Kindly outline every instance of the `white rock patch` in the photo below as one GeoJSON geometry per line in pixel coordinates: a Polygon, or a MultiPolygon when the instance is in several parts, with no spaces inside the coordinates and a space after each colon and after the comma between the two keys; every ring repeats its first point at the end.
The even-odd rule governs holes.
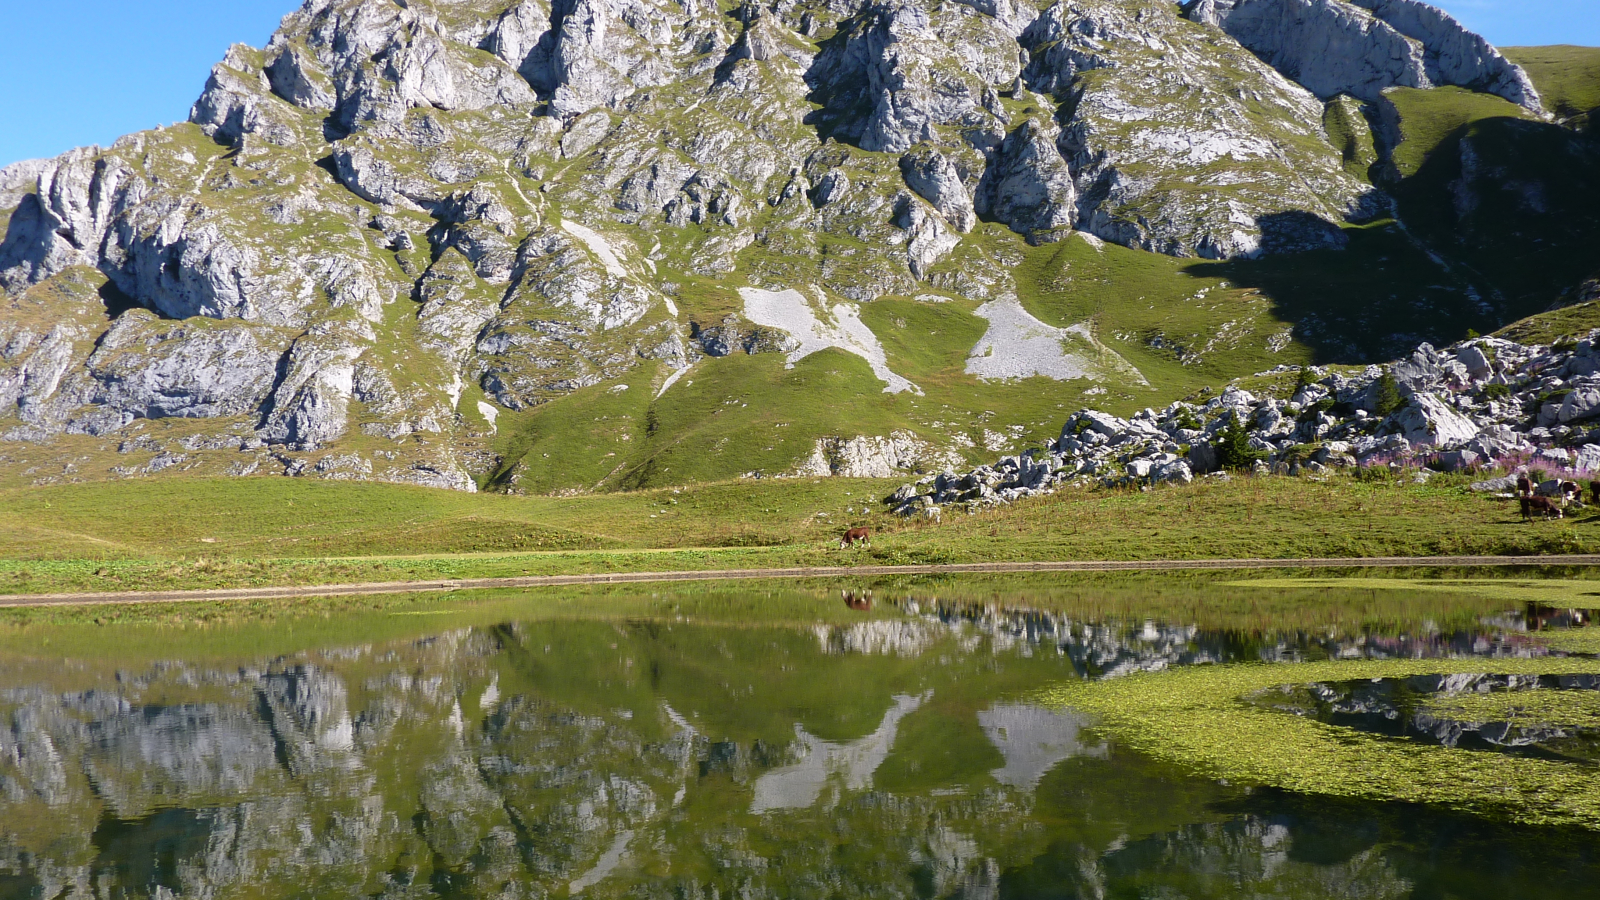
{"type": "Polygon", "coordinates": [[[487,422],[492,432],[497,433],[497,422],[498,412],[497,408],[490,404],[483,401],[478,401],[476,405],[478,410],[487,422]]]}
{"type": "Polygon", "coordinates": [[[628,273],[622,264],[622,259],[609,242],[602,236],[588,228],[568,220],[562,220],[561,228],[583,243],[601,262],[608,273],[617,277],[628,277],[628,273]]]}
{"type": "Polygon", "coordinates": [[[1136,368],[1096,339],[1088,322],[1064,328],[1051,326],[1030,315],[1014,295],[1006,295],[980,307],[975,314],[989,322],[988,330],[969,355],[965,372],[986,381],[1015,380],[1038,376],[1060,381],[1083,379],[1097,381],[1110,372],[1148,386],[1148,382],[1136,368]]]}
{"type": "Polygon", "coordinates": [[[867,360],[876,376],[887,384],[884,393],[914,392],[920,395],[922,391],[906,379],[892,372],[888,366],[885,350],[873,332],[862,322],[855,306],[847,303],[836,304],[830,311],[835,322],[823,322],[817,315],[810,301],[797,290],[771,291],[743,287],[739,292],[745,303],[745,317],[754,324],[783,330],[800,342],[800,347],[787,355],[789,367],[812,354],[828,348],[838,348],[857,355],[867,360]]]}
{"type": "Polygon", "coordinates": [[[668,389],[674,385],[691,367],[686,367],[676,370],[669,375],[658,391],[656,398],[657,400],[666,393],[668,389]]]}

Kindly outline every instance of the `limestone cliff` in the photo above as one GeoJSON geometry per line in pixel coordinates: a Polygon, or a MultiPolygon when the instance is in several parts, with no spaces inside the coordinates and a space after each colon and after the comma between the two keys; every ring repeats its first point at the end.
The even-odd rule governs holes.
{"type": "MultiPolygon", "coordinates": [[[[1461,84],[1540,108],[1522,71],[1435,9],[1405,0],[1199,0],[1186,13],[1161,0],[893,0],[749,2],[733,11],[697,0],[306,0],[261,50],[236,45],[215,68],[187,124],[0,170],[0,441],[117,440],[138,420],[196,419],[183,453],[241,453],[235,469],[384,479],[469,489],[491,468],[496,417],[650,371],[646,391],[665,391],[691,364],[728,355],[724,332],[750,334],[744,352],[834,347],[867,359],[891,393],[917,389],[883,362],[884,346],[851,309],[874,298],[931,296],[977,305],[1015,294],[1016,243],[1048,244],[1078,232],[1154,253],[1219,260],[1344,245],[1343,223],[1371,218],[1389,206],[1326,132],[1323,100],[1341,92],[1369,100],[1386,85],[1461,84]],[[760,328],[736,290],[786,289],[814,307],[760,328]],[[812,343],[793,329],[814,322],[812,343]]],[[[1123,368],[1076,367],[1084,377],[1118,379],[1123,368]]]]}

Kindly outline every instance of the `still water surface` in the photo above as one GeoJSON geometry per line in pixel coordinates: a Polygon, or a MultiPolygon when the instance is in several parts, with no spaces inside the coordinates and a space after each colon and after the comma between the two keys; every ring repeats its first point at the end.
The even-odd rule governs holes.
{"type": "MultiPolygon", "coordinates": [[[[1569,898],[1600,897],[1600,844],[1592,832],[1524,828],[1429,808],[1374,802],[1338,802],[1228,784],[1164,766],[1119,747],[1083,716],[1040,699],[1049,685],[1195,665],[1431,656],[1540,656],[1524,631],[1552,620],[1481,599],[1318,596],[1241,602],[1238,589],[1200,584],[1141,606],[1149,582],[1062,597],[990,582],[890,589],[745,587],[528,596],[470,604],[195,627],[12,627],[0,641],[0,899],[74,897],[613,897],[712,900],[742,898],[1569,898]]],[[[1396,704],[1439,684],[1339,683],[1261,700],[1400,740],[1449,741],[1396,704]]],[[[1590,745],[1568,733],[1538,753],[1593,767],[1590,745]]],[[[1505,750],[1474,732],[1459,753],[1505,750]]]]}

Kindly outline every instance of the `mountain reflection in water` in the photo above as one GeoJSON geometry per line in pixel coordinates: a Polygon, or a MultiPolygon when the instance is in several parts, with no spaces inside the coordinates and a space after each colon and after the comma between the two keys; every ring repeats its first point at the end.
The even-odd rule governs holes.
{"type": "Polygon", "coordinates": [[[1055,613],[909,598],[862,601],[805,597],[815,615],[767,615],[759,605],[697,617],[693,597],[675,600],[671,615],[505,619],[335,642],[231,659],[196,650],[118,659],[0,652],[0,898],[236,897],[615,897],[708,900],[730,898],[1349,898],[1600,897],[1600,870],[1587,835],[1534,831],[1394,804],[1341,804],[1231,786],[1165,769],[1102,739],[1084,717],[1031,702],[1039,689],[1066,679],[1109,678],[1172,667],[1242,661],[1537,654],[1510,617],[1442,630],[1423,623],[1410,631],[1224,630],[1156,620],[1086,621],[1055,613]]]}

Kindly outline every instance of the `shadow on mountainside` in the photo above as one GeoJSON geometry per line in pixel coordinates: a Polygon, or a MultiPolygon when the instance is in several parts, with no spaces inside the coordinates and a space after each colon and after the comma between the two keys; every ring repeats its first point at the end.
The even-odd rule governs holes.
{"type": "Polygon", "coordinates": [[[1296,340],[1311,348],[1318,364],[1379,362],[1404,355],[1424,340],[1441,346],[1467,337],[1469,329],[1486,334],[1524,317],[1579,301],[1578,285],[1600,273],[1600,136],[1592,127],[1581,133],[1558,125],[1510,118],[1490,118],[1459,127],[1436,146],[1416,173],[1391,187],[1401,219],[1345,227],[1349,247],[1192,265],[1183,271],[1198,277],[1224,277],[1241,287],[1256,289],[1273,302],[1275,315],[1293,326],[1296,340]]]}

